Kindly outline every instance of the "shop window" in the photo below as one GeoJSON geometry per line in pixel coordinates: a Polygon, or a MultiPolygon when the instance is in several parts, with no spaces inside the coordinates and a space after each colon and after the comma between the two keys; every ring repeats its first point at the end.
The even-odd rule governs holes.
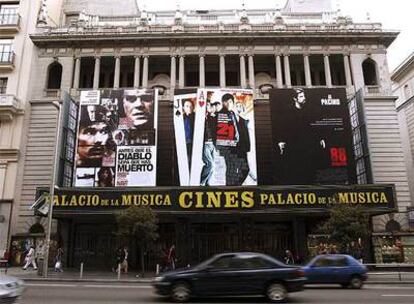
{"type": "Polygon", "coordinates": [[[48,72],[47,90],[48,89],[52,90],[56,90],[60,89],[61,85],[62,73],[62,66],[61,64],[57,62],[53,62],[53,63],[49,65],[48,72]]]}
{"type": "Polygon", "coordinates": [[[375,61],[370,58],[367,58],[362,64],[362,65],[364,80],[365,85],[370,86],[374,86],[378,85],[377,72],[377,66],[375,61]]]}
{"type": "Polygon", "coordinates": [[[374,243],[375,257],[376,263],[401,263],[405,261],[404,252],[404,246],[400,238],[392,235],[384,235],[374,238],[374,243]]]}
{"type": "Polygon", "coordinates": [[[8,78],[0,78],[0,94],[6,94],[7,88],[7,86],[8,78]]]}

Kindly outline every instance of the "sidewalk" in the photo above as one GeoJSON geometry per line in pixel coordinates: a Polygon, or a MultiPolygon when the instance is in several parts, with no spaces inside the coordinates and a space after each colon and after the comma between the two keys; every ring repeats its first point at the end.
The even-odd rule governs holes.
{"type": "MultiPolygon", "coordinates": [[[[64,272],[56,272],[51,268],[48,273],[48,279],[38,275],[36,271],[31,268],[27,270],[17,267],[13,267],[8,269],[7,274],[9,275],[18,277],[26,281],[44,281],[67,282],[99,282],[106,283],[104,282],[117,283],[150,283],[155,276],[154,272],[147,272],[144,277],[138,276],[137,278],[138,272],[131,272],[127,274],[122,273],[118,281],[118,274],[110,271],[85,271],[82,278],[80,278],[80,273],[79,269],[65,269],[64,272]]],[[[414,284],[414,272],[378,271],[372,271],[368,273],[368,279],[367,284],[414,284]]],[[[4,268],[0,268],[0,274],[4,274],[4,268]]]]}
{"type": "MultiPolygon", "coordinates": [[[[32,268],[25,270],[19,267],[7,268],[7,275],[14,276],[27,281],[50,281],[73,282],[77,281],[98,282],[117,282],[140,283],[150,283],[155,276],[155,272],[147,272],[143,278],[140,273],[132,271],[127,274],[121,273],[119,281],[117,272],[105,271],[85,271],[82,278],[80,278],[80,273],[79,269],[72,268],[68,269],[64,269],[64,272],[55,272],[53,268],[49,269],[47,278],[38,275],[37,271],[32,268]]],[[[0,268],[0,274],[5,274],[4,268],[0,268]]]]}

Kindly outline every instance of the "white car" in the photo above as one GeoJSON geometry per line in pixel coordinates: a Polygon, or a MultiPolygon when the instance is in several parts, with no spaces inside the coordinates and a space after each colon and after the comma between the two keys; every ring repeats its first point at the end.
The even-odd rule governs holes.
{"type": "Polygon", "coordinates": [[[18,297],[22,295],[24,288],[24,282],[21,280],[17,278],[11,276],[1,275],[0,273],[0,303],[14,303],[14,302],[18,297]]]}

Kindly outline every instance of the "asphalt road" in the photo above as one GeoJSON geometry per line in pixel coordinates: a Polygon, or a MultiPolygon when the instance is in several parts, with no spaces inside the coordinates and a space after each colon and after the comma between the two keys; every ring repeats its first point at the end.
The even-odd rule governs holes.
{"type": "MultiPolygon", "coordinates": [[[[153,292],[152,287],[148,284],[125,284],[83,283],[27,283],[27,287],[23,296],[18,302],[20,304],[44,304],[49,303],[64,304],[69,303],[84,304],[107,303],[113,304],[118,303],[122,304],[131,303],[169,303],[166,299],[156,296],[153,292]]],[[[338,304],[367,303],[414,303],[414,285],[403,284],[377,285],[370,284],[365,286],[362,290],[343,289],[339,287],[313,287],[302,292],[291,294],[289,303],[333,303],[338,304]]],[[[248,298],[193,299],[190,303],[267,303],[264,298],[250,297],[248,298]]]]}

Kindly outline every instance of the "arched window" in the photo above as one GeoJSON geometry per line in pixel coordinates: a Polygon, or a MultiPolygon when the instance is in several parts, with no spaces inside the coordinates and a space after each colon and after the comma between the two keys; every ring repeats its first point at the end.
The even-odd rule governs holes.
{"type": "Polygon", "coordinates": [[[378,85],[377,72],[377,66],[375,61],[370,58],[367,58],[362,64],[364,83],[369,86],[374,85],[372,86],[378,85]]]}
{"type": "Polygon", "coordinates": [[[48,72],[48,74],[47,89],[51,89],[53,90],[60,89],[61,87],[62,70],[62,66],[59,62],[54,62],[49,65],[48,72]]]}

